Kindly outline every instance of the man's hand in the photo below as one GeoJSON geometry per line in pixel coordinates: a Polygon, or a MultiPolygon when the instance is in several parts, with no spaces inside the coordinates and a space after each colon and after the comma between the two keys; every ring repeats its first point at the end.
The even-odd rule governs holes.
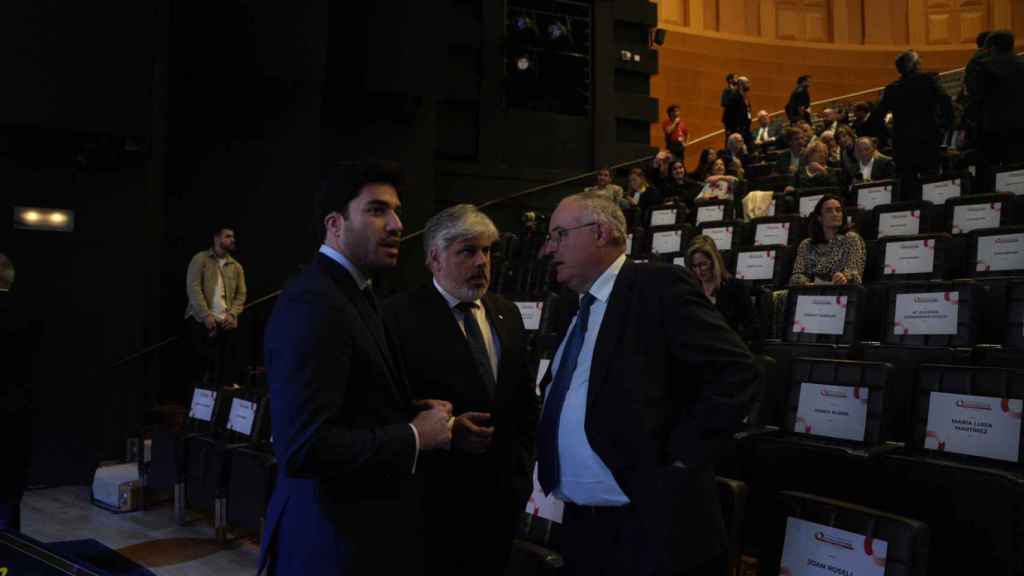
{"type": "Polygon", "coordinates": [[[452,429],[452,442],[455,447],[467,453],[477,455],[485,453],[490,445],[494,430],[494,426],[483,426],[491,419],[491,414],[478,412],[467,412],[455,418],[452,429]]]}
{"type": "Polygon", "coordinates": [[[212,314],[207,316],[204,320],[204,324],[207,329],[211,334],[217,330],[218,324],[216,319],[212,314]]]}
{"type": "Polygon", "coordinates": [[[446,411],[451,417],[454,409],[452,404],[447,401],[435,399],[423,399],[419,400],[415,400],[413,403],[416,408],[422,411],[429,410],[435,408],[440,408],[446,411]]]}
{"type": "Polygon", "coordinates": [[[827,169],[819,163],[815,162],[810,162],[807,167],[808,171],[814,174],[824,173],[827,172],[827,169]]]}
{"type": "Polygon", "coordinates": [[[841,272],[837,272],[833,274],[832,280],[833,284],[844,285],[848,283],[848,278],[841,272]]]}
{"type": "Polygon", "coordinates": [[[439,449],[447,449],[451,442],[451,431],[449,424],[451,417],[451,404],[446,402],[435,400],[423,400],[415,402],[415,406],[425,408],[412,420],[411,424],[416,430],[419,438],[421,452],[439,449]]]}
{"type": "Polygon", "coordinates": [[[227,330],[232,330],[237,329],[238,325],[238,321],[236,317],[228,312],[225,317],[222,327],[227,330]]]}

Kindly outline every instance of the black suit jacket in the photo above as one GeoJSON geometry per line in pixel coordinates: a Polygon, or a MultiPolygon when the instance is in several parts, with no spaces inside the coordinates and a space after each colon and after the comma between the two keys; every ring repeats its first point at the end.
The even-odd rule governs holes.
{"type": "Polygon", "coordinates": [[[735,90],[725,98],[725,106],[723,112],[723,123],[727,131],[732,132],[743,131],[745,127],[749,127],[750,123],[746,101],[741,91],[735,90]]]}
{"type": "Polygon", "coordinates": [[[950,98],[940,85],[935,74],[914,73],[889,84],[885,89],[873,115],[877,115],[877,121],[882,123],[887,113],[892,112],[894,125],[893,134],[895,159],[902,170],[916,171],[927,170],[937,167],[939,160],[938,150],[944,131],[952,122],[952,104],[950,98]]]}
{"type": "MultiPolygon", "coordinates": [[[[692,275],[681,267],[662,264],[635,264],[626,262],[617,277],[597,337],[590,370],[585,427],[588,441],[630,500],[634,511],[623,532],[629,543],[622,550],[637,573],[677,573],[722,553],[726,540],[714,479],[714,461],[733,440],[761,378],[748,349],[702,292],[692,275]],[[673,466],[678,460],[686,469],[673,466]]],[[[546,386],[552,377],[549,369],[542,383],[546,386]]],[[[568,322],[560,328],[564,340],[568,322]]]]}
{"type": "MultiPolygon", "coordinates": [[[[871,172],[871,181],[894,178],[895,173],[895,165],[891,158],[884,156],[877,156],[874,161],[871,172]]],[[[859,161],[855,161],[853,165],[852,182],[863,182],[859,161]]]]}
{"type": "Polygon", "coordinates": [[[380,320],[346,268],[319,253],[279,297],[265,331],[265,357],[272,400],[273,445],[278,467],[277,483],[268,508],[262,555],[271,554],[279,574],[419,573],[422,563],[420,533],[419,487],[413,473],[417,445],[409,422],[414,414],[402,367],[390,354],[393,347],[380,320]]]}
{"type": "Polygon", "coordinates": [[[0,378],[0,454],[3,458],[3,470],[0,474],[0,501],[18,499],[25,487],[32,444],[31,436],[32,428],[31,399],[34,355],[37,351],[39,339],[38,329],[31,321],[29,315],[30,307],[14,292],[0,291],[0,365],[5,373],[0,378]]]}
{"type": "Polygon", "coordinates": [[[968,74],[968,92],[975,109],[980,113],[980,127],[982,132],[997,137],[1012,138],[1015,142],[1024,139],[1024,123],[1019,110],[1020,103],[1024,100],[1024,58],[1015,54],[1003,54],[985,51],[973,59],[969,67],[972,73],[968,74]]]}
{"type": "Polygon", "coordinates": [[[481,301],[500,348],[497,384],[493,398],[474,362],[465,336],[441,293],[431,283],[387,301],[383,313],[390,332],[395,336],[398,353],[411,376],[411,385],[416,397],[443,399],[452,403],[456,415],[471,411],[491,413],[495,432],[489,452],[475,456],[454,449],[425,455],[420,464],[425,483],[424,508],[431,530],[427,532],[428,572],[439,568],[455,569],[455,573],[483,573],[500,572],[514,536],[516,523],[524,509],[532,486],[533,443],[538,412],[534,381],[525,347],[525,332],[519,309],[510,301],[488,292],[481,301]]]}
{"type": "MultiPolygon", "coordinates": [[[[794,153],[788,149],[778,155],[774,165],[773,172],[780,175],[790,175],[789,167],[794,153]]],[[[803,161],[802,159],[798,161],[798,171],[803,166],[803,161]]]]}
{"type": "Polygon", "coordinates": [[[800,120],[805,120],[810,122],[811,118],[808,110],[811,102],[808,90],[798,87],[793,90],[785,107],[786,115],[790,122],[794,122],[800,120]]]}

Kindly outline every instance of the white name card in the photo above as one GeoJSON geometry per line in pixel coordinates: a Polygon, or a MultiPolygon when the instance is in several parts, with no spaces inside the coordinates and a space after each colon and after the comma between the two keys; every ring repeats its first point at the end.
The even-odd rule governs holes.
{"type": "Polygon", "coordinates": [[[885,250],[884,275],[932,273],[934,267],[935,247],[935,240],[930,239],[899,242],[887,242],[885,250]]]}
{"type": "Polygon", "coordinates": [[[789,516],[787,523],[781,565],[779,573],[786,576],[884,576],[887,554],[887,541],[869,538],[862,535],[789,516]]]}
{"type": "Polygon", "coordinates": [[[197,388],[194,391],[189,414],[189,418],[210,422],[212,418],[217,392],[212,390],[197,388]]]}
{"type": "Polygon", "coordinates": [[[857,441],[864,441],[868,402],[869,389],[865,387],[830,386],[811,383],[802,383],[799,398],[794,432],[857,441]]]}
{"type": "Polygon", "coordinates": [[[775,257],[775,251],[769,249],[768,251],[742,252],[737,256],[736,278],[742,280],[770,280],[774,277],[775,257]]]}
{"type": "Polygon", "coordinates": [[[794,332],[813,334],[842,335],[844,331],[847,307],[847,297],[840,295],[836,296],[818,295],[798,295],[797,302],[792,328],[794,332]]]}
{"type": "Polygon", "coordinates": [[[784,245],[788,244],[790,227],[790,223],[786,222],[777,222],[775,223],[761,223],[756,226],[755,235],[755,246],[768,245],[784,245]]]}
{"type": "Polygon", "coordinates": [[[819,194],[821,195],[816,195],[801,197],[799,203],[799,212],[802,217],[806,217],[813,212],[818,202],[825,194],[819,194]]]}
{"type": "Polygon", "coordinates": [[[625,250],[625,254],[629,255],[632,254],[633,234],[628,234],[626,238],[625,250]]]}
{"type": "Polygon", "coordinates": [[[665,209],[653,210],[651,213],[651,219],[650,226],[658,226],[675,225],[677,220],[677,210],[673,208],[671,209],[665,209]]]}
{"type": "Polygon", "coordinates": [[[996,174],[996,181],[995,190],[998,192],[1010,192],[1014,194],[1024,194],[1024,170],[1014,170],[1012,171],[1000,172],[996,174]]]}
{"type": "Polygon", "coordinates": [[[894,319],[894,335],[955,335],[957,331],[959,296],[957,292],[931,292],[923,293],[897,294],[894,319]]]}
{"type": "Polygon", "coordinates": [[[1024,270],[1024,233],[982,236],[978,236],[976,271],[981,272],[1008,271],[1015,271],[1024,270]]]}
{"type": "Polygon", "coordinates": [[[243,434],[247,436],[251,435],[257,407],[257,403],[237,398],[233,398],[231,406],[227,427],[229,429],[243,434]]]}
{"type": "Polygon", "coordinates": [[[950,198],[956,198],[961,196],[961,183],[959,178],[955,179],[926,183],[922,185],[922,199],[936,205],[943,205],[950,198]]]}
{"type": "Polygon", "coordinates": [[[920,229],[920,211],[914,209],[913,211],[885,212],[879,214],[878,229],[878,238],[883,238],[888,236],[909,235],[915,235],[919,233],[920,229]]]}
{"type": "Polygon", "coordinates": [[[544,495],[538,479],[538,468],[535,464],[533,474],[533,490],[528,500],[526,507],[526,512],[540,518],[561,524],[564,510],[564,503],[551,495],[544,495]]]}
{"type": "Polygon", "coordinates": [[[733,228],[730,226],[722,226],[718,227],[706,228],[703,233],[711,238],[715,243],[716,248],[720,251],[724,251],[731,250],[733,235],[733,228]]]}
{"type": "Polygon", "coordinates": [[[534,331],[539,329],[543,310],[543,302],[514,302],[519,310],[524,324],[524,328],[529,331],[534,331]]]}
{"type": "Polygon", "coordinates": [[[651,251],[655,254],[667,254],[681,251],[682,234],[682,230],[670,230],[652,233],[652,242],[651,251]]]}
{"type": "Polygon", "coordinates": [[[685,268],[687,267],[686,263],[685,256],[678,256],[673,258],[673,264],[681,267],[685,268]]]}
{"type": "Polygon", "coordinates": [[[976,229],[999,227],[1001,212],[1001,201],[988,204],[977,204],[959,205],[954,208],[952,234],[964,234],[976,229]]]}
{"type": "Polygon", "coordinates": [[[990,397],[931,392],[926,430],[925,449],[962,454],[1013,462],[1019,461],[1022,410],[1024,403],[1021,399],[1005,399],[990,397]]]}
{"type": "Polygon", "coordinates": [[[722,221],[724,219],[725,205],[713,205],[711,206],[701,206],[697,208],[696,222],[698,225],[704,222],[722,221]]]}
{"type": "Polygon", "coordinates": [[[873,209],[876,206],[892,203],[892,185],[885,185],[883,186],[867,187],[858,189],[857,206],[865,211],[873,209]]]}

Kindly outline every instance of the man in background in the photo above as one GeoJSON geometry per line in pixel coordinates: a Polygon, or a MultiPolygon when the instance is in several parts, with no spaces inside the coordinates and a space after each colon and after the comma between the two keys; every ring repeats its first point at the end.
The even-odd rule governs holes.
{"type": "Polygon", "coordinates": [[[29,315],[30,308],[13,290],[15,275],[14,263],[6,254],[0,253],[0,366],[4,372],[0,380],[0,485],[0,529],[20,530],[21,519],[20,506],[26,484],[32,445],[31,395],[33,370],[33,360],[38,344],[38,335],[29,315]]]}
{"type": "Polygon", "coordinates": [[[797,84],[790,96],[785,108],[786,115],[791,124],[795,123],[799,121],[811,122],[811,100],[809,90],[811,83],[811,77],[807,75],[803,75],[797,78],[797,84]]]}
{"type": "Polygon", "coordinates": [[[586,187],[583,191],[590,192],[596,192],[605,194],[612,200],[617,203],[621,201],[623,197],[623,188],[612,181],[611,170],[607,167],[601,167],[596,174],[596,183],[592,186],[586,187]]]}
{"type": "Polygon", "coordinates": [[[211,248],[198,253],[191,259],[186,275],[186,290],[189,301],[185,314],[188,323],[191,340],[198,364],[196,372],[200,381],[220,386],[233,383],[238,375],[236,363],[235,338],[239,318],[244,308],[247,293],[243,268],[232,256],[236,246],[235,231],[229,227],[222,226],[215,230],[211,248]]]}
{"type": "Polygon", "coordinates": [[[532,484],[533,442],[537,417],[537,402],[526,344],[526,333],[519,309],[511,302],[488,291],[491,277],[491,248],[498,238],[498,231],[489,217],[468,203],[444,209],[425,224],[423,243],[433,281],[385,303],[383,317],[396,342],[396,353],[406,366],[414,396],[441,399],[453,406],[452,449],[426,455],[421,463],[424,480],[424,518],[430,529],[425,533],[426,573],[452,575],[503,574],[517,524],[525,508],[532,484]]]}
{"type": "Polygon", "coordinates": [[[680,106],[673,104],[667,108],[667,118],[662,123],[662,129],[665,136],[666,148],[677,158],[683,158],[685,146],[688,140],[688,130],[685,122],[680,115],[680,106]]]}
{"type": "Polygon", "coordinates": [[[1008,30],[995,30],[988,34],[985,41],[985,49],[970,63],[971,74],[967,75],[968,82],[969,107],[977,112],[978,118],[979,146],[986,163],[991,167],[1024,162],[1024,119],[1019,108],[1024,99],[1024,58],[1014,53],[1014,34],[1008,30]]]}

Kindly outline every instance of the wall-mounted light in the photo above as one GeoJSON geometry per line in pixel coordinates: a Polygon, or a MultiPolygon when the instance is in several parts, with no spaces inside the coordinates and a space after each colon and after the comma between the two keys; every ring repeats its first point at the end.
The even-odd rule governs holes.
{"type": "Polygon", "coordinates": [[[74,212],[70,210],[14,206],[14,229],[74,232],[74,212]]]}

